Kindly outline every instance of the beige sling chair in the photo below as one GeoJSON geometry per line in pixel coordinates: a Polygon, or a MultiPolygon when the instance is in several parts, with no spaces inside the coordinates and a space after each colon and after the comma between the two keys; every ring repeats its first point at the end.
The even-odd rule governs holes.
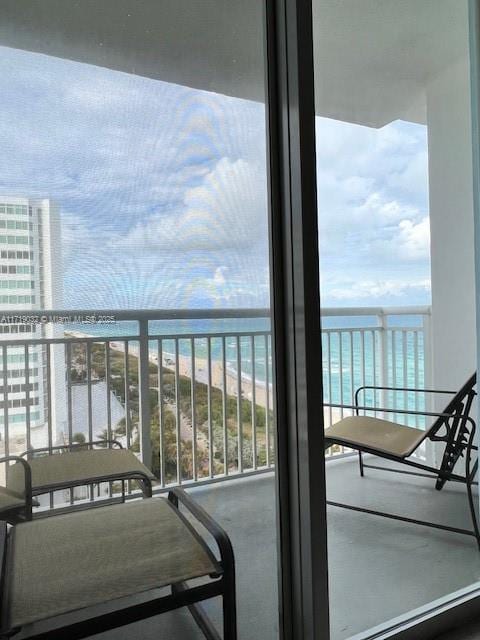
{"type": "MultiPolygon", "coordinates": [[[[145,498],[152,496],[152,481],[155,475],[129,450],[123,449],[119,441],[103,440],[88,443],[65,445],[28,451],[18,456],[7,456],[0,460],[8,465],[6,471],[6,487],[0,486],[0,518],[11,523],[32,519],[32,506],[38,504],[34,497],[51,492],[86,485],[92,486],[102,482],[122,482],[122,500],[125,496],[124,483],[129,480],[137,481],[145,498]]],[[[55,508],[48,511],[54,514],[55,508]]]]}
{"type": "MultiPolygon", "coordinates": [[[[448,480],[466,484],[468,502],[473,526],[473,530],[457,528],[331,501],[326,501],[331,505],[444,530],[475,537],[480,550],[480,536],[475,509],[472,488],[478,465],[478,459],[472,465],[472,452],[479,450],[474,443],[475,431],[475,421],[469,416],[475,395],[476,374],[474,374],[458,392],[400,388],[396,387],[367,385],[360,387],[355,394],[355,404],[351,407],[356,415],[346,417],[325,430],[325,448],[338,444],[358,451],[361,477],[366,467],[415,475],[426,475],[404,470],[383,467],[365,463],[361,454],[367,453],[428,472],[436,481],[435,488],[440,491],[448,480]],[[451,394],[455,395],[441,413],[369,407],[359,405],[359,394],[368,389],[372,390],[451,394]],[[365,415],[360,415],[360,411],[406,414],[416,414],[434,418],[432,425],[424,430],[365,415]],[[410,458],[426,439],[436,442],[444,443],[444,451],[441,465],[437,468],[429,466],[410,458]],[[466,461],[464,474],[454,473],[454,467],[461,456],[466,461]]],[[[345,408],[345,405],[328,404],[327,406],[345,408]]]]}
{"type": "MultiPolygon", "coordinates": [[[[0,639],[79,640],[178,608],[187,606],[207,640],[220,640],[220,635],[198,603],[220,596],[223,604],[223,640],[236,640],[236,609],[234,556],[229,538],[220,526],[180,488],[169,492],[168,498],[158,497],[63,514],[50,518],[39,518],[7,528],[5,521],[0,524],[0,570],[1,584],[0,639]],[[203,537],[203,530],[216,542],[212,550],[203,537]]],[[[163,621],[159,618],[159,630],[163,621]]]]}

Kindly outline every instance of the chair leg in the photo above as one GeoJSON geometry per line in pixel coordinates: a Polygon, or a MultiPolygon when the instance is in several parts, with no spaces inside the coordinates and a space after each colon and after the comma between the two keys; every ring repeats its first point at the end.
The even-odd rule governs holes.
{"type": "Polygon", "coordinates": [[[24,512],[25,514],[25,519],[30,522],[33,518],[33,498],[31,494],[26,497],[25,504],[24,512]]]}
{"type": "Polygon", "coordinates": [[[236,602],[235,585],[235,579],[230,576],[225,576],[226,585],[225,586],[225,592],[222,598],[223,608],[223,636],[224,640],[237,640],[236,602]]]}
{"type": "Polygon", "coordinates": [[[221,640],[219,634],[206,614],[205,614],[201,605],[197,603],[198,604],[192,604],[188,606],[189,611],[200,629],[207,640],[221,640]]]}
{"type": "Polygon", "coordinates": [[[152,489],[152,483],[150,479],[146,478],[142,478],[138,480],[138,484],[144,498],[148,498],[152,497],[153,494],[152,489]]]}
{"type": "Polygon", "coordinates": [[[478,463],[475,463],[473,470],[470,469],[471,463],[471,447],[473,438],[471,437],[469,445],[467,448],[465,462],[465,475],[468,499],[471,517],[472,519],[473,529],[479,550],[480,552],[480,533],[475,510],[475,506],[472,488],[472,482],[476,472],[478,463]]]}
{"type": "Polygon", "coordinates": [[[474,503],[472,489],[472,485],[471,480],[467,480],[467,493],[468,497],[469,505],[475,536],[479,550],[480,552],[480,533],[476,516],[474,503]]]}
{"type": "MultiPolygon", "coordinates": [[[[452,472],[454,465],[455,467],[456,460],[448,447],[447,446],[441,466],[440,470],[447,473],[452,472]]],[[[447,481],[447,477],[439,475],[437,478],[435,485],[435,489],[439,491],[443,488],[447,481]]]]}
{"type": "Polygon", "coordinates": [[[360,450],[358,453],[359,458],[359,462],[360,476],[363,477],[364,475],[364,467],[362,453],[360,450]]]}
{"type": "MultiPolygon", "coordinates": [[[[455,466],[460,457],[462,457],[465,449],[471,448],[473,433],[468,433],[465,425],[465,421],[461,421],[455,420],[448,438],[445,448],[440,469],[445,475],[439,475],[436,481],[435,488],[440,491],[444,486],[448,479],[448,474],[453,472],[455,466]]],[[[466,455],[469,455],[468,450],[466,455]]]]}
{"type": "Polygon", "coordinates": [[[152,483],[150,479],[146,479],[144,483],[145,491],[145,497],[152,497],[152,483]]]}
{"type": "MultiPolygon", "coordinates": [[[[206,639],[207,640],[222,640],[217,630],[205,612],[201,604],[199,602],[186,605],[196,623],[206,639]]],[[[177,595],[188,589],[187,583],[181,582],[171,586],[171,592],[173,596],[177,595]]],[[[234,635],[224,635],[223,640],[230,640],[230,638],[235,640],[236,636],[234,635]]]]}

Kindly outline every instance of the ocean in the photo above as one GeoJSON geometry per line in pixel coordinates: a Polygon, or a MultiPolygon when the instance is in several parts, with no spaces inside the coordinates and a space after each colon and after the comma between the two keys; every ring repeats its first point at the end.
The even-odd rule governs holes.
{"type": "MultiPolygon", "coordinates": [[[[330,316],[322,317],[322,349],[324,401],[328,403],[353,404],[355,390],[362,385],[380,385],[416,388],[425,386],[425,340],[422,315],[388,315],[385,331],[381,329],[376,316],[330,316]]],[[[211,359],[215,361],[223,361],[223,346],[225,342],[225,359],[228,371],[235,374],[240,369],[242,378],[255,379],[256,384],[264,385],[272,383],[272,351],[269,318],[241,319],[174,320],[149,322],[150,335],[156,337],[148,343],[152,354],[158,352],[158,337],[161,337],[163,355],[174,361],[177,343],[179,355],[191,358],[193,341],[196,361],[207,359],[209,345],[206,335],[210,335],[211,359]],[[177,340],[168,336],[178,336],[177,340]]],[[[385,392],[383,396],[378,392],[368,391],[359,400],[369,406],[373,402],[392,408],[420,410],[426,406],[423,394],[409,392],[385,392]]],[[[73,330],[99,337],[133,338],[129,342],[134,348],[137,343],[134,338],[138,333],[137,321],[126,321],[105,325],[68,325],[73,330]]],[[[419,426],[423,421],[412,416],[405,418],[400,413],[394,417],[399,422],[419,426]]]]}

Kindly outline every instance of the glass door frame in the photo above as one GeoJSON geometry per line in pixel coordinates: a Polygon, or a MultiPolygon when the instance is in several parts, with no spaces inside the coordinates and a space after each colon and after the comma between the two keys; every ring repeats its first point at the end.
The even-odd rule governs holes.
{"type": "MultiPolygon", "coordinates": [[[[277,431],[277,502],[280,624],[280,637],[285,640],[329,640],[328,567],[321,339],[316,181],[312,0],[265,0],[265,15],[267,110],[267,138],[269,158],[269,198],[270,250],[276,427],[277,431]]],[[[426,640],[480,617],[480,583],[355,637],[377,639],[426,640]]],[[[480,337],[480,0],[468,0],[472,83],[472,145],[473,161],[478,345],[480,337]]]]}
{"type": "Polygon", "coordinates": [[[317,215],[313,59],[312,0],[266,0],[267,131],[269,160],[269,224],[275,384],[275,406],[277,430],[277,502],[280,618],[281,637],[286,639],[325,640],[329,637],[324,441],[317,215]]]}

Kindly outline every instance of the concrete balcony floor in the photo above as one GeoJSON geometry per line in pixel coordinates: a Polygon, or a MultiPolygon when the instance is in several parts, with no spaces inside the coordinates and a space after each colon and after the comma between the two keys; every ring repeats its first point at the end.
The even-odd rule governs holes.
{"type": "MultiPolygon", "coordinates": [[[[473,538],[354,512],[329,506],[329,569],[332,640],[342,640],[403,614],[480,580],[480,556],[473,538]]],[[[271,473],[191,489],[195,498],[229,532],[236,556],[239,636],[241,640],[274,640],[278,632],[274,479],[271,473]]],[[[434,491],[432,480],[367,469],[365,478],[359,478],[356,457],[329,462],[327,466],[328,498],[466,528],[471,528],[464,487],[451,482],[440,492],[434,491]]],[[[195,640],[203,638],[187,611],[180,610],[94,637],[98,640],[195,640]]],[[[213,601],[204,605],[216,623],[221,624],[220,605],[213,601]]]]}

